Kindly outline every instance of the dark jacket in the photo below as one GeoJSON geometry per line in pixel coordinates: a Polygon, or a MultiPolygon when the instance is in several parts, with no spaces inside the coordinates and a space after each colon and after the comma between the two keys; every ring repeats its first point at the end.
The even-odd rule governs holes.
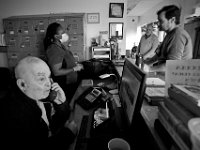
{"type": "Polygon", "coordinates": [[[68,117],[69,113],[68,105],[64,103],[65,104],[58,105],[54,104],[55,113],[52,117],[51,112],[51,106],[49,102],[45,104],[46,111],[50,126],[50,129],[53,134],[51,137],[48,137],[49,130],[47,125],[41,117],[42,116],[42,112],[38,106],[35,100],[31,99],[25,95],[15,86],[12,90],[7,96],[6,98],[0,101],[0,108],[1,122],[0,128],[1,146],[2,148],[2,143],[5,147],[6,145],[6,149],[13,148],[18,149],[27,149],[38,148],[38,149],[43,147],[51,149],[55,148],[64,147],[66,148],[69,144],[73,142],[75,136],[68,128],[64,128],[64,124],[68,117]]]}

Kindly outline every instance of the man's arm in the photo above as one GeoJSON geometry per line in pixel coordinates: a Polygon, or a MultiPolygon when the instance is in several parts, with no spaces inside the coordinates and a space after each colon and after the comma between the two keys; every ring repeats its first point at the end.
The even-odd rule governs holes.
{"type": "Polygon", "coordinates": [[[166,68],[166,62],[158,62],[156,63],[155,63],[151,66],[150,66],[149,70],[152,72],[165,72],[166,68]]]}
{"type": "Polygon", "coordinates": [[[168,46],[168,51],[167,60],[181,60],[182,58],[183,53],[185,48],[186,42],[186,38],[182,33],[178,32],[175,34],[174,34],[173,38],[172,36],[171,42],[168,46]]]}
{"type": "Polygon", "coordinates": [[[56,64],[52,66],[52,70],[55,76],[59,76],[66,75],[70,73],[76,71],[74,72],[79,71],[83,69],[83,67],[81,64],[77,64],[75,67],[67,69],[63,68],[62,67],[62,63],[57,63],[59,64],[56,64]]]}
{"type": "Polygon", "coordinates": [[[156,53],[155,54],[153,57],[144,59],[143,62],[144,63],[148,65],[155,63],[158,59],[158,57],[156,53]]]}

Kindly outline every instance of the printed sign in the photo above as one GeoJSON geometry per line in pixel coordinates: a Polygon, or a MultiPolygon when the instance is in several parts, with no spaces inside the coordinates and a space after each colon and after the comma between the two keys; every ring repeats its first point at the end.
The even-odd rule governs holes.
{"type": "Polygon", "coordinates": [[[196,85],[200,86],[200,60],[198,59],[193,59],[189,60],[167,60],[166,64],[166,68],[165,81],[166,85],[165,88],[166,96],[168,96],[167,91],[171,84],[186,85],[196,85]]]}

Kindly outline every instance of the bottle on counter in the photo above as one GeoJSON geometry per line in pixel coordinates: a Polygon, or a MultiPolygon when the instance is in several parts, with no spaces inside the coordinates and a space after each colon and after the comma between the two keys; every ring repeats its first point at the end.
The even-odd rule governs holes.
{"type": "Polygon", "coordinates": [[[143,54],[142,56],[139,52],[137,55],[136,53],[136,60],[135,64],[140,68],[143,69],[144,64],[143,63],[143,54]]]}

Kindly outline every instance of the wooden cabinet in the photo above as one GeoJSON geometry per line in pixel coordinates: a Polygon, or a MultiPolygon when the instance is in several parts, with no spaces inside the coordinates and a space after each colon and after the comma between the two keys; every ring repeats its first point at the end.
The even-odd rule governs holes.
{"type": "Polygon", "coordinates": [[[85,60],[85,37],[84,39],[85,32],[84,28],[85,28],[85,13],[68,13],[66,14],[56,14],[36,15],[18,16],[10,17],[3,19],[3,22],[5,34],[5,40],[7,48],[7,52],[8,62],[9,67],[14,67],[19,60],[28,55],[35,56],[39,57],[46,60],[46,56],[43,45],[43,38],[44,40],[46,30],[49,24],[53,22],[57,22],[61,24],[64,28],[64,29],[68,31],[70,44],[69,48],[79,61],[85,60]]]}
{"type": "Polygon", "coordinates": [[[193,46],[193,58],[195,59],[199,59],[200,57],[200,17],[193,19],[184,25],[185,30],[190,34],[192,40],[193,46]]]}

